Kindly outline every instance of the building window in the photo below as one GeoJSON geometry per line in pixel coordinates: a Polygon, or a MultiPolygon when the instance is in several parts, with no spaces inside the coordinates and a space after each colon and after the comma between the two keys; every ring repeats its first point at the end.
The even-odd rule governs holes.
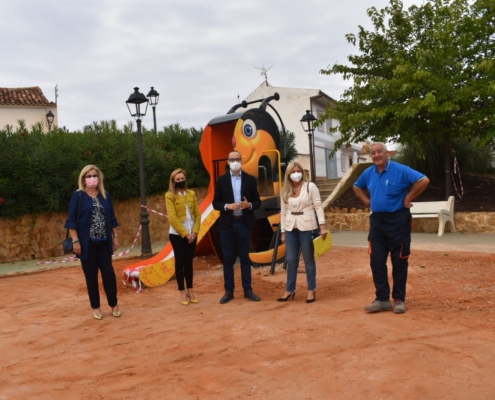
{"type": "Polygon", "coordinates": [[[326,122],[326,133],[330,135],[333,135],[333,132],[330,132],[329,129],[333,127],[332,120],[333,119],[328,119],[326,122]]]}
{"type": "MultiPolygon", "coordinates": [[[[321,132],[325,132],[326,130],[326,121],[325,121],[320,125],[319,125],[317,129],[321,132]]],[[[317,115],[318,121],[321,118],[324,113],[322,110],[317,110],[317,115]]]]}

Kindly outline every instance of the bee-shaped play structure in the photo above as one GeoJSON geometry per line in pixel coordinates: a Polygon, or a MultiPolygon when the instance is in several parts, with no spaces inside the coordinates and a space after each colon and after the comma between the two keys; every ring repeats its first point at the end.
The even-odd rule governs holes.
{"type": "MultiPolygon", "coordinates": [[[[277,124],[266,108],[272,100],[279,100],[279,95],[276,93],[268,98],[237,104],[226,114],[212,119],[205,127],[199,147],[203,163],[211,178],[206,197],[199,206],[202,215],[196,255],[201,255],[215,253],[222,260],[222,254],[218,222],[219,212],[213,209],[212,204],[216,182],[219,176],[225,173],[227,168],[227,155],[233,150],[239,151],[242,156],[242,170],[258,178],[260,195],[262,202],[261,207],[255,211],[257,226],[252,232],[250,259],[254,266],[275,265],[276,262],[282,262],[285,255],[285,245],[278,243],[278,227],[280,220],[280,192],[282,183],[281,160],[281,139],[277,124]],[[245,110],[250,104],[261,103],[258,107],[245,110]]],[[[150,259],[133,264],[124,270],[124,281],[137,276],[147,286],[151,287],[166,283],[174,273],[173,247],[168,243],[162,251],[150,259]]]]}

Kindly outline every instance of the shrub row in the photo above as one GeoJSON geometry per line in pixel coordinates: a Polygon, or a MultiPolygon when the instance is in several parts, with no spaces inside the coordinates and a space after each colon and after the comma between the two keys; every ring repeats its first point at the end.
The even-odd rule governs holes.
{"type": "MultiPolygon", "coordinates": [[[[106,189],[111,193],[114,200],[119,201],[140,196],[137,136],[132,122],[119,130],[115,121],[104,121],[84,127],[82,131],[71,132],[63,128],[55,128],[49,134],[43,133],[42,125],[35,125],[29,131],[21,120],[19,126],[16,130],[9,126],[0,131],[0,217],[14,218],[26,214],[33,214],[45,212],[63,212],[67,210],[70,196],[77,187],[77,179],[82,168],[90,163],[96,165],[104,172],[106,189]]],[[[170,174],[176,168],[184,168],[188,175],[188,186],[193,187],[204,187],[209,185],[209,176],[202,163],[198,146],[201,138],[202,129],[186,129],[177,124],[173,124],[156,133],[152,130],[143,129],[143,145],[146,189],[147,195],[163,193],[167,190],[170,174]]]]}

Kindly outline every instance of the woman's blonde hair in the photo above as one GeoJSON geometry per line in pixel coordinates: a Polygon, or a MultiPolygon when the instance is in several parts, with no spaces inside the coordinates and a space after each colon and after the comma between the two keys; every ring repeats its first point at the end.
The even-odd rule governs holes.
{"type": "Polygon", "coordinates": [[[292,171],[295,167],[299,167],[302,173],[303,177],[303,182],[309,182],[308,178],[304,171],[304,169],[301,164],[297,161],[292,161],[286,169],[285,173],[284,184],[281,194],[282,200],[286,203],[288,203],[288,200],[294,188],[292,180],[290,179],[290,175],[292,171]]]}
{"type": "Polygon", "coordinates": [[[106,193],[104,187],[104,179],[103,174],[99,168],[97,166],[93,165],[86,165],[81,171],[78,180],[78,184],[79,190],[84,191],[86,190],[85,177],[85,176],[89,171],[94,170],[98,173],[98,177],[99,181],[97,188],[97,189],[100,195],[101,194],[104,199],[106,199],[106,193]]]}
{"type": "Polygon", "coordinates": [[[187,177],[186,173],[182,168],[178,168],[171,173],[169,185],[169,192],[172,193],[174,198],[176,197],[175,181],[174,180],[175,176],[179,174],[180,173],[184,174],[184,176],[186,179],[186,184],[185,188],[187,191],[187,177]]]}

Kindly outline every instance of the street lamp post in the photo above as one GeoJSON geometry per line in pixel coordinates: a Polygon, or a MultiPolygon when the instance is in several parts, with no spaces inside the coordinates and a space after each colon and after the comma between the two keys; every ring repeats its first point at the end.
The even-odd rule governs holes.
{"type": "Polygon", "coordinates": [[[314,122],[316,119],[312,113],[308,109],[305,114],[300,121],[304,131],[308,133],[309,143],[309,150],[311,181],[315,183],[315,178],[316,172],[315,174],[314,158],[313,151],[314,141],[313,143],[314,137],[314,122]]]}
{"type": "Polygon", "coordinates": [[[149,103],[152,107],[153,111],[153,115],[154,125],[155,134],[157,134],[156,112],[155,108],[158,103],[159,99],[159,94],[155,89],[154,91],[154,87],[151,87],[151,89],[147,95],[149,103]]]}
{"type": "Polygon", "coordinates": [[[51,127],[53,123],[54,119],[54,115],[50,110],[46,115],[47,125],[48,123],[48,128],[49,132],[51,131],[51,127]]]}
{"type": "MultiPolygon", "coordinates": [[[[141,192],[141,205],[146,206],[145,178],[144,173],[144,162],[142,141],[141,118],[146,115],[148,100],[143,94],[139,92],[139,88],[135,86],[134,91],[126,102],[131,116],[136,119],[137,125],[138,152],[139,164],[140,194],[141,192]],[[133,109],[131,111],[131,105],[133,105],[133,109]]],[[[141,219],[140,223],[142,228],[142,235],[141,258],[148,258],[152,256],[152,251],[149,230],[149,221],[147,208],[141,207],[141,219]]]]}

